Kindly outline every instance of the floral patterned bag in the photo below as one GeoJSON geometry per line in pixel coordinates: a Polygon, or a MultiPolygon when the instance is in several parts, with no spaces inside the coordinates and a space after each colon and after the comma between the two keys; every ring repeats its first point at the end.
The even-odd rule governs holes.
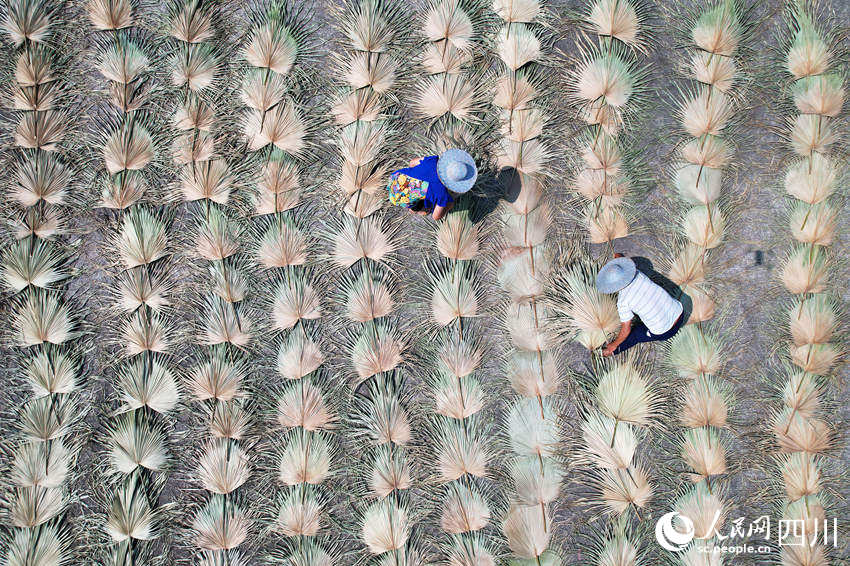
{"type": "Polygon", "coordinates": [[[407,208],[411,208],[424,199],[426,194],[429,183],[398,172],[391,176],[387,186],[390,202],[395,205],[407,208]]]}

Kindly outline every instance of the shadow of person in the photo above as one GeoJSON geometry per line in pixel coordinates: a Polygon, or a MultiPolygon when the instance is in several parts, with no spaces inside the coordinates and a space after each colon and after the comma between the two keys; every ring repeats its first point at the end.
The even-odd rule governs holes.
{"type": "Polygon", "coordinates": [[[500,201],[515,202],[519,195],[522,187],[521,177],[515,169],[505,169],[495,172],[489,169],[479,170],[478,178],[475,185],[469,194],[467,206],[470,210],[470,219],[473,223],[481,221],[492,213],[499,205],[500,201]]]}
{"type": "Polygon", "coordinates": [[[631,256],[638,270],[647,276],[652,281],[660,286],[672,296],[682,303],[684,320],[688,321],[693,309],[693,299],[688,295],[674,282],[654,269],[652,262],[648,258],[640,256],[631,256]]]}

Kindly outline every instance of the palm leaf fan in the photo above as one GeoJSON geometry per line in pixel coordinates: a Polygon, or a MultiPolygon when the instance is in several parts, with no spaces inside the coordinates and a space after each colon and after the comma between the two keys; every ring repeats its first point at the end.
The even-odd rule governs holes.
{"type": "Polygon", "coordinates": [[[71,172],[54,153],[38,152],[30,159],[21,160],[18,164],[10,196],[24,207],[32,207],[42,200],[50,204],[65,204],[68,193],[68,185],[71,179],[71,172]]]}
{"type": "Polygon", "coordinates": [[[509,214],[505,215],[505,223],[503,232],[507,245],[513,247],[533,247],[542,245],[546,240],[552,221],[552,215],[551,210],[547,204],[543,203],[535,209],[527,214],[521,215],[509,214]]]}
{"type": "Polygon", "coordinates": [[[790,142],[793,149],[796,154],[803,157],[810,157],[815,153],[825,153],[830,145],[834,143],[838,138],[830,120],[811,114],[802,114],[793,119],[787,120],[791,129],[790,136],[790,142]]]}
{"type": "Polygon", "coordinates": [[[49,443],[28,443],[20,445],[15,455],[10,475],[13,483],[18,487],[29,488],[41,487],[46,488],[59,488],[66,480],[72,454],[64,445],[60,439],[49,443]]]}
{"type": "Polygon", "coordinates": [[[160,316],[150,315],[138,311],[123,324],[121,339],[125,355],[133,356],[148,352],[165,352],[169,350],[170,344],[168,333],[169,329],[166,323],[160,316]]]}
{"type": "Polygon", "coordinates": [[[795,82],[793,88],[794,101],[797,108],[802,114],[813,114],[821,116],[835,117],[840,113],[844,102],[843,79],[839,74],[825,74],[812,77],[804,77],[795,82]]]}
{"type": "Polygon", "coordinates": [[[572,183],[572,188],[590,202],[597,200],[608,208],[620,206],[630,187],[630,181],[628,176],[624,174],[611,175],[601,169],[586,169],[581,169],[572,183]]]}
{"type": "Polygon", "coordinates": [[[288,216],[280,217],[268,219],[265,229],[255,252],[257,261],[264,269],[272,269],[305,264],[307,257],[308,241],[305,235],[288,216]]]}
{"type": "Polygon", "coordinates": [[[784,184],[786,192],[795,198],[810,204],[815,204],[824,200],[834,193],[836,188],[838,172],[834,161],[827,156],[819,153],[814,153],[807,159],[800,159],[788,168],[785,175],[784,184]]]}
{"type": "Polygon", "coordinates": [[[522,143],[540,136],[547,121],[546,117],[539,108],[529,108],[527,109],[512,111],[501,111],[500,116],[502,121],[500,130],[503,136],[508,138],[515,142],[522,143]]]}
{"type": "Polygon", "coordinates": [[[240,228],[235,222],[231,221],[223,211],[212,206],[199,227],[195,242],[195,252],[202,258],[208,261],[221,261],[237,253],[239,249],[240,228]]]}
{"type": "Polygon", "coordinates": [[[514,74],[509,76],[503,76],[496,79],[495,85],[493,91],[493,104],[498,107],[504,110],[512,111],[525,109],[530,107],[531,103],[536,100],[539,94],[538,86],[533,81],[533,77],[521,70],[514,74]]]}
{"type": "Polygon", "coordinates": [[[792,41],[786,57],[787,69],[796,78],[800,78],[822,74],[827,71],[832,54],[824,39],[815,25],[811,17],[803,7],[799,7],[793,12],[794,26],[792,41]]]}
{"type": "Polygon", "coordinates": [[[111,133],[107,139],[102,152],[103,157],[106,168],[112,176],[127,170],[140,170],[147,166],[154,157],[154,150],[153,139],[146,128],[133,120],[129,125],[123,125],[117,130],[111,133]]]}
{"type": "Polygon", "coordinates": [[[828,375],[843,353],[838,345],[830,343],[822,344],[806,344],[799,346],[790,346],[791,361],[806,372],[821,376],[828,375]]]}
{"type": "Polygon", "coordinates": [[[558,365],[555,356],[551,351],[537,352],[528,352],[516,351],[511,353],[505,367],[505,371],[513,389],[518,394],[528,398],[543,397],[555,394],[561,385],[563,378],[558,369],[558,365]]]}
{"type": "Polygon", "coordinates": [[[690,164],[681,164],[676,170],[674,177],[674,182],[680,196],[686,203],[697,205],[709,205],[718,199],[721,193],[721,189],[723,173],[722,169],[690,164]]]}
{"type": "Polygon", "coordinates": [[[42,43],[49,37],[51,9],[46,2],[26,0],[14,0],[8,3],[6,15],[2,24],[4,30],[11,38],[15,46],[19,47],[28,41],[32,43],[42,43]]]}
{"type": "Polygon", "coordinates": [[[486,527],[490,519],[490,510],[486,501],[476,489],[455,482],[448,488],[440,518],[440,524],[444,532],[452,534],[459,534],[478,531],[486,527]]]}
{"type": "Polygon", "coordinates": [[[463,50],[459,50],[453,46],[444,42],[437,43],[427,43],[422,54],[422,64],[427,74],[432,75],[443,73],[451,75],[456,75],[462,73],[463,69],[472,59],[472,55],[469,51],[463,50]]]}
{"type": "Polygon", "coordinates": [[[13,327],[16,332],[17,340],[21,346],[26,347],[47,343],[56,344],[62,344],[76,337],[75,328],[76,324],[67,305],[63,304],[58,296],[45,292],[30,292],[18,308],[13,321],[13,327]]]}
{"type": "Polygon", "coordinates": [[[444,41],[460,50],[470,47],[474,32],[473,22],[461,5],[460,0],[438,0],[430,8],[426,14],[423,30],[424,35],[432,42],[444,41]]]}
{"type": "Polygon", "coordinates": [[[57,526],[50,524],[44,524],[32,529],[25,528],[16,530],[9,540],[5,556],[8,566],[29,566],[33,564],[38,564],[44,566],[60,566],[68,561],[66,550],[69,546],[66,534],[60,532],[57,526]]]}
{"type": "Polygon", "coordinates": [[[397,31],[394,25],[394,20],[397,15],[389,5],[379,0],[367,0],[356,4],[345,14],[345,18],[342,23],[343,31],[354,50],[375,53],[385,51],[396,35],[397,31]]]}
{"type": "Polygon", "coordinates": [[[615,38],[633,48],[638,48],[645,18],[638,10],[635,4],[629,0],[596,0],[591,7],[586,19],[592,31],[598,35],[615,38]]]}
{"type": "Polygon", "coordinates": [[[786,408],[776,416],[772,430],[781,451],[787,453],[805,452],[811,454],[820,454],[830,449],[834,443],[833,434],[829,427],[823,420],[816,418],[807,418],[790,408],[786,408]]]}
{"type": "Polygon", "coordinates": [[[38,288],[48,288],[69,276],[62,266],[63,258],[54,246],[41,240],[37,240],[32,243],[25,240],[21,240],[13,243],[4,255],[2,264],[4,282],[9,289],[15,292],[19,292],[31,285],[38,288]]]}
{"type": "Polygon", "coordinates": [[[792,250],[784,263],[781,276],[783,284],[789,292],[794,294],[813,293],[820,293],[825,289],[829,275],[829,260],[823,248],[816,246],[797,245],[792,250]]]}
{"type": "Polygon", "coordinates": [[[584,457],[595,466],[604,469],[625,469],[631,467],[638,441],[633,426],[627,423],[622,423],[599,412],[591,411],[582,426],[583,436],[585,445],[583,449],[584,457]]]}
{"type": "MultiPolygon", "coordinates": [[[[311,537],[317,535],[322,525],[323,506],[312,489],[299,489],[290,490],[281,500],[274,528],[287,537],[311,537]]],[[[293,560],[291,564],[299,564],[298,560],[293,560]]]]}
{"type": "Polygon", "coordinates": [[[257,185],[258,190],[254,203],[254,214],[261,215],[279,213],[293,208],[300,203],[300,177],[297,166],[294,162],[288,159],[271,159],[263,165],[257,185]]]}
{"type": "Polygon", "coordinates": [[[551,288],[548,304],[553,312],[553,328],[559,335],[571,337],[590,350],[600,347],[607,341],[607,335],[619,329],[620,323],[614,296],[600,293],[596,287],[596,277],[599,267],[589,262],[577,262],[564,273],[556,275],[551,288]]]}
{"type": "Polygon", "coordinates": [[[726,427],[729,407],[729,392],[710,376],[697,377],[686,389],[679,418],[682,425],[688,428],[711,427],[722,428],[726,427]]]}
{"type": "Polygon", "coordinates": [[[105,178],[100,206],[112,209],[126,209],[137,203],[141,198],[146,190],[147,185],[142,174],[138,171],[123,171],[117,174],[105,178]]]}
{"type": "Polygon", "coordinates": [[[585,209],[585,221],[591,242],[596,244],[607,243],[619,238],[623,238],[629,235],[629,230],[628,221],[623,211],[617,206],[608,204],[603,200],[597,205],[591,202],[585,209]]]}
{"type": "Polygon", "coordinates": [[[171,36],[184,43],[195,44],[214,39],[214,31],[212,23],[212,16],[207,5],[201,0],[186,0],[173,17],[170,30],[171,36]]]}
{"type": "Polygon", "coordinates": [[[482,478],[488,475],[488,462],[491,456],[486,449],[474,426],[474,421],[468,420],[462,423],[454,419],[441,419],[434,439],[439,481],[443,483],[453,482],[467,475],[482,478]]]}
{"type": "Polygon", "coordinates": [[[52,110],[43,112],[27,113],[17,126],[15,132],[15,144],[20,147],[51,152],[57,150],[57,145],[61,142],[65,135],[68,118],[63,112],[52,110]]]}
{"type": "Polygon", "coordinates": [[[680,105],[679,116],[683,127],[690,136],[697,138],[708,135],[720,135],[728,123],[734,112],[731,100],[727,95],[719,91],[713,91],[710,87],[702,88],[696,96],[690,96],[680,105]]]}
{"type": "Polygon", "coordinates": [[[716,491],[712,493],[705,482],[700,482],[687,490],[675,503],[675,509],[681,515],[690,519],[693,523],[695,536],[700,539],[709,538],[714,532],[709,530],[713,527],[721,532],[728,512],[724,503],[716,491]]]}
{"type": "Polygon", "coordinates": [[[253,321],[242,313],[237,305],[229,303],[216,296],[207,296],[205,300],[205,312],[202,320],[201,337],[202,343],[210,346],[220,344],[231,344],[237,347],[246,347],[253,337],[252,333],[253,321]]]}
{"type": "Polygon", "coordinates": [[[644,508],[649,504],[653,494],[653,488],[648,478],[648,474],[641,465],[634,465],[625,470],[617,469],[607,469],[595,473],[593,481],[595,489],[599,492],[598,498],[604,503],[605,507],[615,514],[622,515],[631,507],[644,508]]]}
{"type": "Polygon", "coordinates": [[[150,264],[165,256],[168,243],[166,228],[163,222],[147,209],[136,207],[124,216],[121,230],[118,236],[117,244],[119,255],[126,269],[150,264]]]}
{"type": "Polygon", "coordinates": [[[839,210],[826,202],[822,202],[812,205],[802,202],[798,202],[794,206],[789,217],[789,221],[793,237],[796,241],[811,245],[822,246],[829,246],[833,241],[838,220],[839,210]]]}
{"type": "Polygon", "coordinates": [[[671,280],[679,286],[685,286],[699,284],[705,281],[705,272],[704,249],[692,244],[687,244],[682,249],[675,257],[669,270],[668,274],[671,280]]]}
{"type": "Polygon", "coordinates": [[[324,357],[318,346],[308,337],[303,333],[292,333],[281,345],[278,352],[277,363],[278,373],[287,379],[294,380],[300,379],[316,370],[324,362],[324,357]]]}
{"type": "Polygon", "coordinates": [[[16,110],[33,112],[40,111],[49,111],[54,109],[57,105],[57,99],[61,92],[60,87],[54,82],[49,82],[42,85],[34,86],[24,86],[20,84],[11,84],[11,92],[12,108],[16,110]]]}
{"type": "Polygon", "coordinates": [[[723,356],[716,338],[711,334],[693,325],[689,325],[681,329],[674,338],[670,340],[669,349],[670,363],[678,372],[681,377],[691,379],[718,373],[722,367],[723,356]]]}
{"type": "Polygon", "coordinates": [[[655,388],[651,386],[636,364],[634,359],[628,358],[625,361],[611,364],[599,380],[594,393],[596,404],[599,410],[604,414],[620,422],[625,422],[638,426],[646,426],[659,416],[660,405],[661,401],[655,388]]]}
{"type": "Polygon", "coordinates": [[[690,70],[694,78],[699,82],[709,86],[723,93],[729,94],[735,84],[737,71],[733,57],[726,57],[703,51],[697,51],[691,55],[690,70]]]}
{"type": "Polygon", "coordinates": [[[77,407],[72,401],[52,398],[48,396],[31,400],[24,404],[18,416],[18,426],[22,437],[32,442],[45,442],[55,440],[64,437],[69,434],[71,426],[79,416],[77,407]]]}
{"type": "Polygon", "coordinates": [[[729,56],[733,55],[742,37],[744,31],[740,23],[735,0],[725,0],[701,14],[697,19],[691,33],[692,40],[700,49],[716,55],[729,56]]]}
{"type": "Polygon", "coordinates": [[[704,249],[713,249],[721,244],[725,230],[725,219],[719,206],[695,206],[686,213],[682,221],[682,232],[691,243],[704,249]]]}
{"type": "Polygon", "coordinates": [[[511,248],[503,252],[502,260],[498,273],[499,282],[502,288],[510,297],[511,301],[520,304],[535,301],[543,295],[546,280],[550,267],[545,246],[542,245],[530,248],[511,248]]]}
{"type": "Polygon", "coordinates": [[[110,81],[123,85],[127,85],[137,80],[149,67],[149,59],[142,49],[135,43],[129,40],[120,40],[108,48],[103,54],[98,69],[103,76],[110,81]]]}
{"type": "Polygon", "coordinates": [[[634,92],[636,80],[635,72],[628,63],[615,53],[609,54],[600,54],[586,58],[573,73],[571,77],[571,87],[573,94],[580,104],[595,106],[603,106],[620,109],[626,106],[634,92]]]}
{"type": "Polygon", "coordinates": [[[796,346],[801,346],[805,344],[818,344],[828,342],[837,328],[838,324],[835,301],[824,295],[817,295],[796,301],[789,310],[790,326],[793,341],[796,346]]]}
{"type": "Polygon", "coordinates": [[[287,330],[291,329],[302,320],[314,320],[323,316],[319,296],[303,274],[299,274],[287,278],[287,281],[280,283],[273,293],[272,318],[275,328],[281,330],[287,330]]]}
{"type": "Polygon", "coordinates": [[[230,403],[219,403],[215,404],[210,416],[210,434],[214,437],[240,440],[244,438],[249,429],[251,415],[240,403],[236,402],[230,403]]]}
{"type": "Polygon", "coordinates": [[[805,497],[818,494],[821,490],[821,475],[818,457],[804,452],[780,456],[779,465],[788,499],[793,502],[805,497]]]}
{"type": "Polygon", "coordinates": [[[409,463],[404,454],[390,445],[382,445],[375,449],[369,483],[371,493],[380,498],[385,498],[392,493],[407,490],[411,485],[411,475],[409,463]]]}
{"type": "Polygon", "coordinates": [[[374,91],[370,89],[361,89],[349,93],[344,96],[335,104],[331,108],[331,112],[335,119],[336,124],[345,127],[357,121],[370,122],[377,120],[381,113],[383,102],[382,98],[374,91]]]}
{"type": "Polygon", "coordinates": [[[436,413],[453,419],[463,420],[480,411],[484,405],[483,391],[478,380],[472,377],[458,377],[444,370],[439,372],[433,379],[433,394],[436,413]]]}
{"type": "Polygon", "coordinates": [[[267,69],[282,75],[288,73],[296,61],[299,50],[297,42],[291,31],[281,22],[277,20],[273,20],[262,25],[253,33],[250,41],[244,51],[244,55],[249,64],[257,68],[267,69]]]}
{"type": "Polygon", "coordinates": [[[390,239],[390,235],[381,225],[379,220],[372,218],[355,219],[346,217],[341,228],[334,238],[333,261],[339,267],[346,269],[361,260],[367,258],[377,262],[382,262],[386,256],[396,250],[396,244],[390,239]]]}
{"type": "Polygon", "coordinates": [[[555,342],[555,338],[548,325],[549,314],[548,309],[535,303],[525,304],[510,303],[505,315],[505,324],[510,335],[512,342],[517,349],[529,352],[540,352],[552,348],[555,342]]]}
{"type": "Polygon", "coordinates": [[[479,251],[479,228],[471,222],[468,211],[460,211],[450,215],[437,226],[437,248],[442,256],[454,260],[470,260],[475,258],[479,251]]]}
{"type": "Polygon", "coordinates": [[[33,87],[46,85],[56,79],[52,68],[53,62],[53,56],[47,49],[36,46],[25,50],[17,57],[15,68],[15,81],[22,87],[33,87]]]}
{"type": "Polygon", "coordinates": [[[791,374],[784,386],[782,392],[782,400],[784,405],[791,408],[805,418],[813,418],[822,405],[820,399],[823,392],[824,386],[823,380],[818,376],[804,372],[797,371],[791,374]]]}
{"type": "Polygon", "coordinates": [[[171,77],[173,86],[180,88],[185,87],[192,91],[197,93],[211,85],[218,70],[218,61],[211,45],[205,44],[191,45],[185,47],[185,52],[176,54],[172,60],[173,69],[171,77]]]}
{"type": "Polygon", "coordinates": [[[383,120],[369,122],[355,122],[342,129],[338,142],[343,159],[351,165],[361,167],[369,164],[379,157],[384,145],[387,132],[387,125],[383,120]]]}
{"type": "Polygon", "coordinates": [[[339,188],[349,197],[345,208],[345,212],[357,218],[365,218],[380,209],[385,200],[384,195],[380,192],[386,189],[388,166],[377,159],[361,166],[347,161],[343,161],[341,173],[338,183],[339,188]]]}
{"type": "Polygon", "coordinates": [[[189,97],[176,109],[173,121],[177,129],[184,131],[201,130],[199,131],[210,132],[215,124],[215,115],[212,107],[197,97],[189,97]]]}
{"type": "Polygon", "coordinates": [[[158,425],[144,412],[137,411],[120,414],[108,427],[109,460],[114,470],[126,475],[130,474],[139,468],[157,471],[163,469],[169,460],[166,435],[158,425]]]}
{"type": "Polygon", "coordinates": [[[180,169],[180,188],[184,201],[191,202],[202,200],[207,200],[224,205],[228,203],[232,185],[233,178],[230,167],[226,161],[219,159],[213,159],[208,161],[198,162],[180,169]]]}
{"type": "Polygon", "coordinates": [[[39,211],[36,207],[32,207],[19,214],[13,225],[16,239],[22,239],[33,236],[33,235],[40,239],[50,239],[59,233],[63,230],[64,219],[60,217],[58,208],[43,208],[39,211]]]}
{"type": "Polygon", "coordinates": [[[224,263],[226,262],[213,262],[208,265],[208,272],[210,279],[210,290],[219,297],[228,303],[237,303],[242,301],[246,297],[249,282],[246,274],[241,271],[238,266],[224,263]]]}
{"type": "Polygon", "coordinates": [[[372,390],[373,398],[365,402],[360,417],[363,427],[373,444],[382,445],[392,444],[396,446],[405,446],[411,441],[411,431],[410,418],[407,411],[395,393],[379,386],[374,386],[372,390]]]}
{"type": "Polygon", "coordinates": [[[510,465],[510,475],[514,485],[516,502],[524,506],[539,506],[555,502],[560,494],[561,484],[564,478],[564,471],[557,463],[550,459],[541,460],[535,457],[524,456],[513,459],[510,465]]]}
{"type": "Polygon", "coordinates": [[[498,165],[502,168],[509,168],[528,175],[533,175],[545,173],[551,153],[547,145],[538,138],[519,143],[509,139],[502,139],[496,154],[498,165]]]}
{"type": "Polygon", "coordinates": [[[292,156],[299,156],[306,146],[307,126],[292,100],[286,100],[265,112],[250,110],[244,122],[243,128],[250,151],[256,151],[271,145],[292,156]]]}
{"type": "Polygon", "coordinates": [[[531,23],[537,18],[541,11],[540,1],[536,0],[493,0],[493,9],[501,19],[508,23],[522,22],[523,23],[531,23]]]}
{"type": "Polygon", "coordinates": [[[250,468],[247,456],[237,443],[230,440],[218,439],[212,439],[203,449],[198,462],[197,475],[201,485],[208,491],[218,494],[226,494],[231,493],[246,482],[250,475],[250,468]]]}
{"type": "Polygon", "coordinates": [[[151,360],[135,359],[120,368],[118,382],[123,404],[122,410],[136,410],[146,406],[157,413],[165,413],[171,411],[176,405],[181,397],[176,380],[171,370],[158,359],[152,356],[151,360]]]}
{"type": "Polygon", "coordinates": [[[70,393],[77,389],[79,367],[77,363],[68,353],[53,349],[39,351],[28,359],[24,374],[35,397],[40,398],[52,395],[70,393]]]}
{"type": "Polygon", "coordinates": [[[138,475],[133,474],[119,484],[109,508],[107,516],[106,530],[115,543],[130,540],[152,540],[158,536],[157,527],[158,514],[152,507],[146,492],[144,480],[138,475]]]}
{"type": "Polygon", "coordinates": [[[247,72],[244,78],[240,92],[240,97],[244,104],[250,108],[263,112],[267,111],[279,104],[284,100],[287,90],[287,84],[284,76],[275,74],[269,74],[259,69],[252,69],[247,72]]]}
{"type": "Polygon", "coordinates": [[[436,324],[442,327],[448,326],[456,321],[460,322],[464,318],[470,318],[478,316],[479,300],[480,289],[472,269],[465,263],[452,270],[438,275],[433,282],[431,297],[431,313],[436,324]]]}
{"type": "Polygon", "coordinates": [[[516,400],[509,410],[505,422],[509,437],[512,450],[520,456],[546,457],[551,458],[558,456],[560,439],[557,419],[554,408],[549,398],[535,399],[521,398],[516,400]]]}
{"type": "Polygon", "coordinates": [[[285,484],[290,486],[304,483],[316,485],[322,483],[329,475],[332,456],[331,447],[327,440],[322,434],[315,432],[309,432],[302,429],[295,429],[288,435],[286,446],[279,459],[278,479],[285,484]]]}
{"type": "Polygon", "coordinates": [[[701,166],[705,168],[721,169],[727,165],[732,157],[733,149],[727,141],[718,136],[708,135],[699,138],[690,140],[682,147],[682,156],[684,160],[692,164],[701,166]]]}
{"type": "Polygon", "coordinates": [[[364,271],[357,279],[349,280],[345,282],[342,288],[346,301],[346,313],[349,319],[356,322],[363,323],[383,317],[391,313],[395,307],[395,302],[389,285],[389,281],[379,276],[371,276],[364,271]]]}
{"type": "Polygon", "coordinates": [[[453,375],[457,377],[464,377],[470,374],[479,367],[483,356],[483,351],[475,343],[463,338],[458,335],[454,335],[445,340],[438,354],[441,364],[453,375]]]}
{"type": "Polygon", "coordinates": [[[712,476],[721,475],[727,472],[726,459],[727,450],[721,439],[717,429],[705,427],[686,430],[682,442],[682,458],[693,472],[689,474],[691,482],[696,483],[708,479],[712,476]]]}
{"type": "Polygon", "coordinates": [[[386,54],[381,53],[359,52],[350,55],[343,71],[344,80],[352,90],[357,90],[368,87],[376,93],[381,94],[387,93],[395,83],[398,64],[395,60],[386,54]]]}
{"type": "Polygon", "coordinates": [[[536,61],[541,55],[541,45],[539,40],[533,32],[523,23],[505,25],[498,33],[496,37],[496,49],[499,57],[509,70],[515,72],[529,63],[536,61]]]}
{"type": "Polygon", "coordinates": [[[195,532],[194,543],[203,550],[219,551],[236,548],[244,542],[248,535],[251,522],[246,512],[242,510],[240,506],[224,496],[216,494],[209,499],[197,514],[192,526],[195,532]]]}
{"type": "Polygon", "coordinates": [[[432,76],[425,79],[418,89],[419,93],[415,103],[414,111],[422,117],[435,119],[446,115],[450,115],[459,120],[469,120],[473,118],[478,106],[478,92],[474,84],[461,75],[450,75],[446,76],[432,76]]]}
{"type": "Polygon", "coordinates": [[[132,10],[131,0],[89,0],[87,6],[88,17],[96,29],[103,31],[123,29],[133,25],[132,10]]]}
{"type": "Polygon", "coordinates": [[[544,552],[549,544],[551,533],[550,529],[551,523],[545,508],[513,505],[508,512],[502,526],[507,542],[513,553],[521,558],[531,560],[538,559],[544,552]]]}
{"type": "Polygon", "coordinates": [[[373,554],[377,555],[400,549],[405,545],[410,535],[410,525],[407,510],[402,506],[387,499],[372,504],[365,512],[362,519],[361,536],[369,551],[373,554]]]}
{"type": "Polygon", "coordinates": [[[212,399],[223,401],[230,401],[243,394],[242,385],[247,375],[247,370],[243,365],[228,361],[223,352],[220,350],[213,353],[208,361],[194,368],[189,376],[188,387],[195,399],[201,401],[212,399]]]}
{"type": "Polygon", "coordinates": [[[283,428],[302,428],[307,431],[326,430],[333,427],[337,417],[328,405],[320,388],[308,379],[302,379],[287,387],[278,399],[277,408],[277,421],[283,428]]]}
{"type": "Polygon", "coordinates": [[[164,308],[171,303],[165,295],[171,290],[170,283],[162,278],[145,270],[137,269],[130,269],[120,273],[116,281],[117,308],[127,313],[133,313],[142,306],[146,306],[157,313],[162,313],[164,308]]]}
{"type": "MultiPolygon", "coordinates": [[[[629,538],[624,529],[618,526],[616,531],[607,536],[598,542],[593,563],[596,566],[636,566],[640,564],[638,554],[638,550],[635,545],[629,538]]],[[[683,564],[683,566],[699,566],[695,564],[683,564]]]]}

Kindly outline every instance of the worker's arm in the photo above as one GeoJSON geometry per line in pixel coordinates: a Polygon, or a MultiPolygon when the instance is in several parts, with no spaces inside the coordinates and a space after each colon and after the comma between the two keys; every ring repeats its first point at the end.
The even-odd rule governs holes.
{"type": "Polygon", "coordinates": [[[632,326],[632,321],[622,322],[618,335],[615,339],[603,348],[603,356],[607,357],[613,355],[614,351],[630,334],[632,326]]]}
{"type": "Polygon", "coordinates": [[[410,167],[414,167],[418,165],[422,160],[424,158],[420,157],[417,157],[410,160],[409,165],[410,167]]]}
{"type": "Polygon", "coordinates": [[[454,200],[446,206],[442,206],[438,205],[434,207],[432,218],[435,220],[439,220],[445,216],[454,206],[454,200]]]}

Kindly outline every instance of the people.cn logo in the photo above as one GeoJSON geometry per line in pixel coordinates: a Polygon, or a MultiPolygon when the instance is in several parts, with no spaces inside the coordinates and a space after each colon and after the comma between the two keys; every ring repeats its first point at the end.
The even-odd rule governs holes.
{"type": "Polygon", "coordinates": [[[688,518],[674,511],[666,514],[661,517],[656,524],[655,531],[656,538],[659,544],[665,549],[674,552],[678,552],[684,549],[694,538],[695,534],[695,530],[693,522],[688,518]],[[684,528],[685,532],[681,532],[674,527],[673,520],[677,515],[684,528]]]}

